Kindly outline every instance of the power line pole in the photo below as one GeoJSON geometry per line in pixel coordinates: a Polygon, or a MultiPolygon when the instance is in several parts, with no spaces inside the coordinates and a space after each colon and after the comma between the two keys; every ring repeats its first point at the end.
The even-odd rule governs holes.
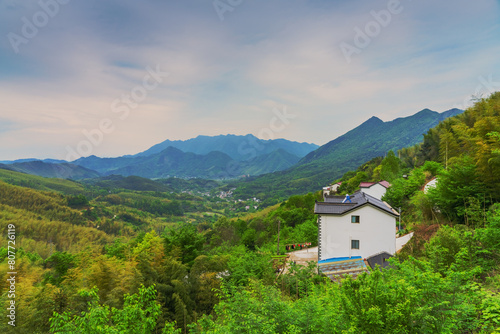
{"type": "Polygon", "coordinates": [[[399,207],[399,227],[398,232],[401,231],[401,207],[399,207]]]}

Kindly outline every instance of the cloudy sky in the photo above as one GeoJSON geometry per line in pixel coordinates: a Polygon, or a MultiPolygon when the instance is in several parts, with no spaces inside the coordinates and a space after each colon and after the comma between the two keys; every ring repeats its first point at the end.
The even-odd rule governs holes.
{"type": "Polygon", "coordinates": [[[188,139],[198,135],[243,134],[251,133],[264,139],[280,138],[323,145],[375,115],[385,121],[411,115],[424,108],[441,112],[454,107],[467,108],[472,96],[487,96],[494,90],[500,90],[500,2],[492,0],[422,1],[399,0],[342,1],[326,0],[107,0],[0,0],[0,160],[24,158],[71,158],[75,155],[115,156],[138,153],[166,139],[188,139]]]}

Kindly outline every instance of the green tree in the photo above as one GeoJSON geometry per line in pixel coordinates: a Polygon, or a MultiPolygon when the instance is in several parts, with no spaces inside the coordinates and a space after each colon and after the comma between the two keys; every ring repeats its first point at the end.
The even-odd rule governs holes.
{"type": "Polygon", "coordinates": [[[205,240],[204,236],[197,231],[196,227],[190,224],[182,224],[176,229],[171,229],[166,232],[164,237],[165,249],[166,253],[180,255],[181,262],[192,266],[195,259],[201,253],[205,240]]]}
{"type": "Polygon", "coordinates": [[[436,188],[431,188],[428,193],[431,200],[450,220],[457,220],[461,222],[465,222],[465,208],[470,198],[477,198],[482,204],[486,197],[486,186],[480,179],[478,174],[476,165],[470,157],[466,156],[462,156],[453,160],[448,170],[444,170],[439,174],[436,188]]]}
{"type": "Polygon", "coordinates": [[[416,192],[424,185],[425,181],[425,175],[422,168],[417,168],[412,171],[410,175],[406,178],[401,177],[394,180],[392,184],[388,189],[386,193],[382,199],[386,201],[395,208],[401,207],[406,208],[411,196],[416,192]]]}
{"type": "Polygon", "coordinates": [[[75,256],[67,252],[56,252],[44,261],[44,267],[52,270],[46,276],[44,281],[50,283],[54,285],[59,285],[62,281],[68,270],[69,269],[74,267],[76,263],[75,256]]]}
{"type": "Polygon", "coordinates": [[[94,288],[89,291],[82,290],[80,293],[82,297],[91,299],[88,303],[88,310],[78,315],[73,316],[67,312],[60,314],[55,312],[53,316],[50,320],[51,330],[52,333],[76,334],[93,334],[97,333],[112,334],[118,333],[143,334],[152,333],[156,325],[157,320],[160,314],[160,307],[156,300],[156,291],[154,285],[148,288],[140,287],[138,294],[130,295],[125,295],[125,302],[122,309],[111,308],[108,306],[103,306],[99,304],[98,290],[94,288]]]}
{"type": "Polygon", "coordinates": [[[381,164],[380,178],[389,182],[391,182],[396,179],[399,175],[401,170],[401,161],[396,156],[392,150],[387,153],[387,155],[383,160],[381,164]]]}

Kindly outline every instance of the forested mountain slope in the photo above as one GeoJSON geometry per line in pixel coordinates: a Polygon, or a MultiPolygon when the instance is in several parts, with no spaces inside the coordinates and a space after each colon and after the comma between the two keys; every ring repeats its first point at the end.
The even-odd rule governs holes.
{"type": "Polygon", "coordinates": [[[203,155],[190,152],[184,152],[174,147],[170,146],[160,152],[132,157],[106,158],[101,158],[93,156],[82,158],[73,162],[78,165],[93,169],[105,175],[137,176],[155,179],[173,177],[188,178],[223,179],[231,179],[250,174],[258,175],[288,168],[295,164],[300,158],[280,148],[267,154],[262,154],[245,161],[239,161],[235,160],[225,153],[218,151],[212,151],[203,155]]]}

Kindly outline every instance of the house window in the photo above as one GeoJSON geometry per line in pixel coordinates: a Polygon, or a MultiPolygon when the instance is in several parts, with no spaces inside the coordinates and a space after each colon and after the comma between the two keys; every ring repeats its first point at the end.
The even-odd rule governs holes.
{"type": "Polygon", "coordinates": [[[359,249],[359,240],[351,240],[351,249],[359,249]]]}
{"type": "Polygon", "coordinates": [[[360,216],[354,215],[352,215],[351,218],[351,223],[360,223],[360,216]]]}

